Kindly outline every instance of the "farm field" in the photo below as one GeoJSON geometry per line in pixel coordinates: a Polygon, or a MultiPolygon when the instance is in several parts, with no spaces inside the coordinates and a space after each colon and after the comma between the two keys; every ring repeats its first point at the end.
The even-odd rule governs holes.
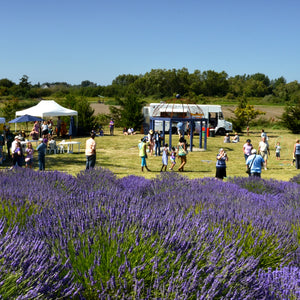
{"type": "MultiPolygon", "coordinates": [[[[199,136],[194,137],[194,152],[189,152],[184,173],[167,171],[160,173],[161,157],[149,156],[147,161],[151,172],[141,172],[137,146],[143,134],[124,136],[119,128],[112,137],[108,135],[108,128],[104,128],[106,136],[96,137],[97,147],[96,169],[86,171],[84,150],[87,137],[72,139],[81,142],[80,153],[66,153],[46,155],[46,172],[37,172],[37,155],[35,154],[35,170],[27,169],[9,170],[9,163],[1,167],[0,178],[0,259],[1,263],[0,282],[0,298],[7,299],[238,299],[300,299],[299,254],[300,172],[291,165],[293,146],[297,137],[285,131],[267,129],[271,151],[267,172],[263,170],[262,179],[247,177],[242,149],[247,136],[241,134],[241,143],[224,145],[222,136],[208,137],[206,152],[198,149],[199,136]],[[214,178],[216,156],[220,147],[225,149],[229,157],[227,173],[228,177],[222,182],[214,178]],[[280,141],[282,148],[280,161],[275,160],[275,144],[280,141]]],[[[250,130],[249,137],[256,148],[260,139],[260,129],[250,130]]],[[[177,143],[178,135],[173,135],[173,146],[177,143]]]]}
{"type": "Polygon", "coordinates": [[[189,179],[176,173],[164,173],[151,180],[132,175],[118,178],[109,170],[97,167],[93,170],[79,172],[76,177],[57,171],[39,173],[29,169],[7,170],[0,172],[1,195],[0,244],[0,297],[4,299],[234,299],[300,299],[299,255],[300,177],[294,178],[295,183],[253,178],[236,178],[223,182],[213,178],[189,179]]]}

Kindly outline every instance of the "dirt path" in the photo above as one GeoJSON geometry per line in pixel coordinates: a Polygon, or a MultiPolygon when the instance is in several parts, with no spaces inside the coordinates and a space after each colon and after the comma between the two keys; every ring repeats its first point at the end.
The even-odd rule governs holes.
{"type": "MultiPolygon", "coordinates": [[[[263,118],[269,120],[273,119],[272,118],[277,121],[284,111],[284,107],[282,106],[264,106],[258,105],[253,107],[256,109],[258,109],[266,113],[264,114],[266,115],[262,115],[263,118]]],[[[234,115],[232,111],[234,110],[236,106],[222,106],[222,108],[225,119],[228,119],[234,117],[234,115]]]]}

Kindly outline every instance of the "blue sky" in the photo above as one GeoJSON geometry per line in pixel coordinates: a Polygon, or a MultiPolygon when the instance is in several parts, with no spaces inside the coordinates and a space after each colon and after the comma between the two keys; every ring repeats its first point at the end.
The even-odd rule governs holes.
{"type": "Polygon", "coordinates": [[[2,2],[0,16],[0,79],[7,78],[17,83],[23,75],[27,75],[32,84],[48,82],[67,82],[71,84],[79,84],[86,79],[101,85],[109,85],[118,75],[125,74],[140,75],[155,69],[176,69],[187,68],[190,73],[197,69],[201,71],[212,70],[219,72],[225,71],[229,76],[263,73],[273,80],[282,76],[289,82],[296,80],[300,83],[300,19],[299,15],[300,4],[299,0],[253,0],[249,1],[233,0],[213,0],[207,1],[197,0],[173,1],[157,0],[108,0],[58,0],[51,1],[37,0],[13,0],[2,2]]]}

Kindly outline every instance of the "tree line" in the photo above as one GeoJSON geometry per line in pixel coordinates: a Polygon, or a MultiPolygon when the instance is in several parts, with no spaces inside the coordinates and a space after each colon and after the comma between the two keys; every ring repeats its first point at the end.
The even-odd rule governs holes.
{"type": "Polygon", "coordinates": [[[271,81],[267,75],[260,73],[249,75],[237,75],[233,77],[229,77],[225,71],[217,72],[212,70],[202,71],[196,70],[190,74],[187,68],[169,70],[163,69],[154,69],[142,75],[123,74],[116,77],[110,85],[102,86],[87,80],[82,81],[80,85],[72,85],[65,82],[60,82],[37,84],[31,84],[27,75],[24,75],[17,84],[8,79],[0,79],[0,96],[24,98],[39,98],[53,96],[59,97],[69,94],[91,97],[97,97],[101,95],[105,97],[117,97],[122,98],[127,94],[129,89],[141,97],[152,97],[155,99],[160,99],[174,96],[175,94],[179,94],[194,101],[201,101],[206,97],[223,97],[227,99],[235,99],[241,97],[259,97],[271,103],[277,103],[296,102],[300,95],[300,84],[296,81],[287,83],[285,77],[280,77],[271,81]]]}
{"type": "Polygon", "coordinates": [[[160,100],[169,99],[178,94],[187,99],[192,103],[198,103],[205,104],[221,97],[225,99],[231,100],[243,106],[248,99],[253,98],[263,99],[263,102],[273,104],[281,104],[286,106],[286,110],[283,118],[288,128],[295,132],[300,132],[299,116],[300,106],[300,85],[296,80],[288,83],[284,77],[270,80],[268,76],[261,73],[257,73],[250,75],[237,75],[233,77],[229,77],[225,71],[219,72],[211,70],[205,71],[195,70],[192,74],[185,68],[180,69],[154,69],[142,75],[123,74],[116,77],[110,85],[102,86],[88,80],[83,81],[77,85],[72,85],[65,82],[60,82],[37,84],[31,84],[27,75],[24,75],[17,84],[6,78],[0,80],[0,97],[6,99],[34,99],[46,97],[52,97],[58,99],[76,98],[81,99],[85,97],[108,97],[115,99],[115,103],[124,108],[124,111],[112,110],[112,114],[118,119],[123,121],[119,125],[129,126],[130,120],[132,125],[132,120],[125,116],[129,114],[135,121],[133,123],[139,123],[142,117],[136,110],[140,108],[143,104],[142,99],[149,98],[160,100]]]}

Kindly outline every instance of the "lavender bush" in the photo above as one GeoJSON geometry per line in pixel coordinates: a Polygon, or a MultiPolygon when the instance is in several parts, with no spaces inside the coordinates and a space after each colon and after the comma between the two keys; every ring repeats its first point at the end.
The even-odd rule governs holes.
{"type": "Polygon", "coordinates": [[[297,180],[290,182],[269,181],[252,178],[235,178],[228,182],[223,182],[210,178],[192,180],[174,173],[164,173],[152,181],[132,175],[119,180],[111,171],[99,168],[79,173],[77,177],[57,172],[37,172],[25,169],[12,171],[8,170],[0,173],[1,190],[0,249],[0,299],[51,299],[55,298],[102,299],[298,299],[300,292],[299,286],[300,188],[297,180]]]}

